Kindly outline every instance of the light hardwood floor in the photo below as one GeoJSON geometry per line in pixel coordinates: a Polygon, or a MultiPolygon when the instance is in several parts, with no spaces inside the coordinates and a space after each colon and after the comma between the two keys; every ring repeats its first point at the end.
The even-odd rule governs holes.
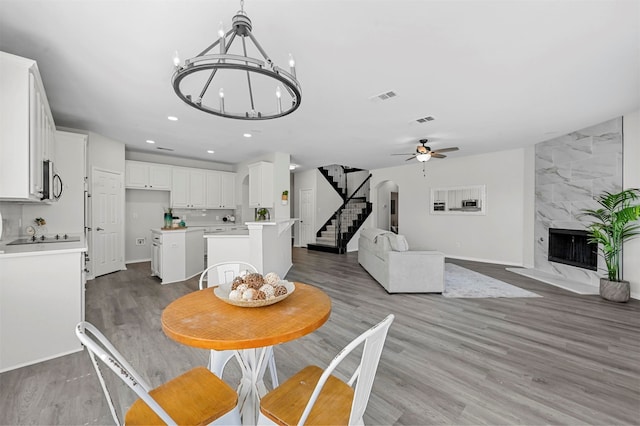
{"type": "MultiPolygon", "coordinates": [[[[393,424],[416,425],[441,424],[468,425],[472,424],[583,425],[638,424],[640,420],[640,301],[618,304],[602,300],[597,296],[580,296],[504,270],[504,266],[453,260],[449,261],[540,294],[542,298],[478,299],[454,299],[422,294],[388,294],[357,264],[357,253],[338,255],[294,248],[294,266],[286,278],[317,285],[330,295],[333,305],[330,320],[316,332],[275,348],[279,376],[281,381],[309,363],[324,367],[347,342],[391,312],[397,316],[388,336],[365,417],[366,424],[393,424]]],[[[179,345],[164,336],[159,322],[162,309],[173,300],[197,288],[197,279],[163,286],[149,275],[149,263],[131,264],[128,270],[101,277],[88,283],[86,318],[100,328],[154,386],[196,365],[205,365],[208,352],[179,345]]],[[[83,352],[0,374],[0,424],[108,424],[113,423],[87,355],[83,352]]],[[[118,405],[125,407],[133,401],[131,393],[118,385],[118,405]]],[[[237,368],[230,364],[224,378],[232,382],[239,378],[237,368]]]]}

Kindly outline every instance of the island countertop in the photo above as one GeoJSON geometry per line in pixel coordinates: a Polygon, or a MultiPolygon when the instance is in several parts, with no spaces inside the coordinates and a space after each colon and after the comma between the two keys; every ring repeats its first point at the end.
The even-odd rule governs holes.
{"type": "Polygon", "coordinates": [[[205,238],[228,237],[249,237],[249,231],[246,227],[242,229],[225,230],[206,232],[204,235],[205,238]]]}

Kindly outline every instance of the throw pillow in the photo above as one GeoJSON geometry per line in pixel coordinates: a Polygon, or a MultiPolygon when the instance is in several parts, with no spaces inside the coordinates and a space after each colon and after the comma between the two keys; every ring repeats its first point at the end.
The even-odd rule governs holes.
{"type": "Polygon", "coordinates": [[[408,251],[409,249],[408,243],[404,235],[398,235],[393,234],[389,235],[389,240],[392,250],[401,252],[408,251]]]}

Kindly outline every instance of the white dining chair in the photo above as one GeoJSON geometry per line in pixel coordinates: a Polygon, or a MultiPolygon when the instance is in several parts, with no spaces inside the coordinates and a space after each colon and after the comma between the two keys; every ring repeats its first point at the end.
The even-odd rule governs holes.
{"type": "Polygon", "coordinates": [[[230,386],[204,367],[197,367],[153,389],[149,385],[133,368],[99,330],[89,322],[81,322],[76,325],[75,333],[82,344],[87,348],[114,420],[116,424],[139,425],[155,425],[160,424],[177,425],[216,424],[220,425],[241,424],[238,406],[238,395],[230,386]],[[117,413],[110,393],[96,358],[100,359],[105,364],[140,397],[127,411],[122,422],[117,413]]]}
{"type": "Polygon", "coordinates": [[[259,425],[301,425],[305,424],[322,425],[363,425],[363,417],[369,398],[379,361],[389,327],[394,319],[394,315],[388,315],[385,319],[360,335],[339,352],[324,371],[318,366],[307,366],[278,387],[265,395],[260,402],[259,425]],[[338,365],[355,349],[364,343],[360,361],[347,383],[332,374],[338,365]]]}
{"type": "MultiPolygon", "coordinates": [[[[238,261],[228,261],[214,264],[206,268],[200,276],[199,283],[199,289],[210,288],[225,284],[231,283],[235,277],[259,272],[256,267],[246,262],[238,261]]],[[[221,351],[211,350],[208,365],[209,370],[221,378],[225,367],[229,360],[236,355],[236,351],[232,350],[227,350],[221,351]]],[[[279,385],[275,360],[272,348],[267,348],[266,356],[271,379],[273,389],[279,385]]]]}

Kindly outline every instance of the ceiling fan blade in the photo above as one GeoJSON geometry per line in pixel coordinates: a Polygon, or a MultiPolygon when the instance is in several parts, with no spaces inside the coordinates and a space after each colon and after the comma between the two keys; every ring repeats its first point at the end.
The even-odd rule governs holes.
{"type": "Polygon", "coordinates": [[[412,155],[412,156],[406,159],[405,161],[409,161],[414,159],[416,156],[417,155],[412,155]]]}
{"type": "Polygon", "coordinates": [[[412,153],[404,153],[402,154],[389,154],[392,156],[397,156],[404,155],[402,156],[411,155],[415,155],[412,153]]]}
{"type": "Polygon", "coordinates": [[[459,150],[459,148],[457,147],[451,147],[449,148],[445,148],[432,151],[432,153],[439,153],[450,152],[459,150]]]}
{"type": "Polygon", "coordinates": [[[446,155],[440,154],[435,152],[431,152],[431,157],[436,158],[446,158],[446,155]]]}

